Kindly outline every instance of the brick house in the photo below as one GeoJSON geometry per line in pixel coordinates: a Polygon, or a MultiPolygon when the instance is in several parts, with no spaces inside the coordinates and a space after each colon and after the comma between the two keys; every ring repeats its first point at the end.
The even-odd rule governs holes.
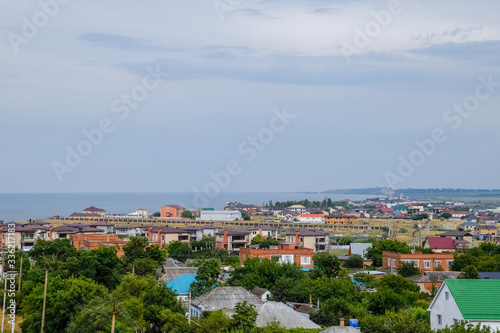
{"type": "Polygon", "coordinates": [[[266,258],[271,260],[275,260],[281,263],[295,263],[301,267],[313,267],[314,265],[312,258],[314,254],[314,250],[300,247],[294,244],[285,244],[280,244],[276,247],[267,249],[240,248],[239,252],[240,262],[240,266],[248,258],[257,257],[262,258],[266,258]]]}
{"type": "Polygon", "coordinates": [[[250,244],[251,238],[251,231],[242,229],[232,229],[228,230],[220,231],[215,234],[216,238],[216,247],[219,248],[224,249],[231,252],[239,252],[241,248],[245,248],[250,244]]]}
{"type": "Polygon", "coordinates": [[[184,207],[177,205],[166,205],[161,208],[160,212],[160,216],[166,218],[177,218],[181,217],[182,213],[182,212],[186,210],[184,207]]]}
{"type": "Polygon", "coordinates": [[[387,269],[396,269],[396,270],[400,267],[402,262],[412,262],[416,268],[417,266],[420,270],[427,271],[434,271],[435,268],[440,267],[445,271],[449,271],[454,258],[453,253],[449,252],[436,253],[430,254],[423,254],[417,250],[414,254],[402,254],[393,252],[383,251],[382,254],[382,266],[387,269]]]}
{"type": "Polygon", "coordinates": [[[328,215],[330,216],[325,216],[325,224],[344,225],[354,225],[356,222],[357,218],[353,215],[328,215]]]}

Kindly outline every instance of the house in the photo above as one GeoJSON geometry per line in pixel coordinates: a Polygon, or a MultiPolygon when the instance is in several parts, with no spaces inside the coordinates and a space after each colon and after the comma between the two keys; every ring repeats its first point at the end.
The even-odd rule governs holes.
{"type": "Polygon", "coordinates": [[[491,327],[493,330],[500,329],[500,280],[482,279],[460,279],[452,280],[446,279],[428,308],[430,312],[431,329],[434,330],[445,328],[463,320],[473,324],[479,324],[491,327]]]}
{"type": "Polygon", "coordinates": [[[198,227],[192,226],[184,227],[181,229],[191,232],[190,238],[195,241],[199,241],[203,239],[203,237],[210,237],[214,236],[218,232],[218,228],[214,226],[209,225],[206,225],[202,226],[196,226],[198,227]]]}
{"type": "Polygon", "coordinates": [[[9,228],[5,224],[0,226],[1,238],[1,242],[0,246],[7,248],[7,244],[12,245],[24,252],[31,250],[35,243],[40,239],[49,240],[51,232],[50,231],[52,227],[49,227],[41,225],[26,225],[15,223],[14,232],[9,232],[9,228]]]}
{"type": "Polygon", "coordinates": [[[160,212],[160,216],[163,218],[180,218],[182,217],[182,213],[186,210],[184,207],[177,205],[166,205],[161,208],[160,212]]]}
{"type": "Polygon", "coordinates": [[[407,209],[408,214],[420,214],[424,212],[424,207],[421,205],[410,205],[412,206],[408,206],[407,209]]]}
{"type": "Polygon", "coordinates": [[[180,277],[184,275],[196,275],[199,267],[175,267],[175,261],[172,259],[170,257],[160,270],[161,276],[159,280],[160,283],[167,283],[180,277]]]}
{"type": "Polygon", "coordinates": [[[103,233],[108,234],[108,233],[110,234],[114,233],[114,224],[106,222],[95,222],[88,225],[90,227],[101,229],[103,230],[103,233]]]}
{"type": "Polygon", "coordinates": [[[251,241],[255,236],[260,235],[261,235],[263,239],[270,238],[272,238],[277,239],[278,235],[278,229],[276,228],[269,227],[263,226],[261,226],[257,228],[252,228],[248,230],[251,231],[250,238],[251,241]]]}
{"type": "Polygon", "coordinates": [[[101,234],[105,231],[102,229],[88,226],[84,224],[74,223],[52,228],[49,232],[51,232],[52,236],[50,239],[70,239],[70,236],[78,234],[82,235],[87,234],[101,234]]]}
{"type": "Polygon", "coordinates": [[[241,266],[247,258],[259,257],[260,258],[265,258],[276,261],[280,263],[294,263],[301,267],[313,267],[314,265],[312,258],[314,254],[314,250],[310,248],[306,248],[300,247],[294,244],[278,244],[280,245],[267,249],[239,248],[240,264],[241,266]]]}
{"type": "Polygon", "coordinates": [[[90,214],[97,214],[101,217],[105,217],[106,215],[106,211],[103,209],[102,209],[96,207],[92,206],[83,210],[83,213],[90,214]]]}
{"type": "Polygon", "coordinates": [[[317,329],[321,327],[302,315],[281,302],[267,302],[256,308],[257,313],[256,324],[257,327],[264,327],[274,322],[279,321],[280,325],[288,329],[296,328],[311,329],[317,329]]]}
{"type": "Polygon", "coordinates": [[[120,226],[116,226],[114,227],[115,231],[115,234],[118,235],[130,237],[136,237],[142,234],[142,231],[140,227],[138,227],[130,225],[122,225],[120,226]]]}
{"type": "Polygon", "coordinates": [[[215,211],[217,210],[207,211],[204,210],[200,212],[200,217],[196,219],[198,220],[217,221],[226,221],[243,220],[241,212],[236,210],[231,210],[225,211],[227,210],[215,211]]]}
{"type": "Polygon", "coordinates": [[[189,293],[190,287],[193,282],[196,282],[196,278],[197,274],[184,274],[170,281],[165,285],[177,294],[177,299],[181,301],[187,301],[189,298],[189,293]]]}
{"type": "Polygon", "coordinates": [[[75,220],[90,220],[102,218],[103,216],[97,213],[87,213],[83,212],[85,213],[74,213],[69,216],[70,220],[72,219],[75,220]]]}
{"type": "Polygon", "coordinates": [[[224,249],[231,252],[239,252],[241,248],[247,247],[250,243],[251,239],[251,233],[249,230],[239,229],[233,229],[229,230],[220,231],[216,233],[216,247],[224,249]]]}
{"type": "Polygon", "coordinates": [[[306,213],[306,207],[305,207],[301,205],[293,205],[289,207],[288,206],[288,211],[292,212],[296,212],[297,213],[302,214],[306,213]]]}
{"type": "Polygon", "coordinates": [[[476,223],[481,224],[492,225],[496,225],[497,221],[495,217],[496,216],[490,215],[488,216],[478,216],[476,219],[476,223]]]}
{"type": "Polygon", "coordinates": [[[453,262],[454,257],[453,253],[449,252],[445,252],[429,254],[424,254],[416,250],[415,253],[409,254],[402,254],[394,252],[382,251],[382,266],[387,269],[398,269],[401,265],[402,262],[409,262],[413,263],[415,267],[425,271],[434,271],[434,269],[439,267],[446,271],[450,270],[451,263],[453,262]]]}
{"type": "Polygon", "coordinates": [[[290,244],[294,244],[305,248],[313,249],[315,253],[318,252],[326,252],[329,248],[329,233],[324,231],[312,230],[304,230],[306,229],[291,233],[286,233],[286,243],[290,244]]]}
{"type": "Polygon", "coordinates": [[[261,298],[262,301],[266,301],[270,300],[272,295],[271,295],[270,291],[264,288],[256,287],[254,287],[250,292],[260,298],[261,298]]]}
{"type": "Polygon", "coordinates": [[[457,279],[462,272],[444,271],[425,271],[423,276],[421,275],[417,275],[406,278],[413,282],[419,287],[421,292],[431,293],[433,290],[438,290],[446,279],[457,279]]]}
{"type": "Polygon", "coordinates": [[[352,225],[356,224],[356,222],[357,218],[355,216],[351,215],[330,215],[325,217],[325,223],[327,224],[342,225],[352,225]]]}
{"type": "Polygon", "coordinates": [[[476,222],[465,222],[461,224],[460,225],[460,229],[464,230],[466,232],[471,232],[473,233],[477,224],[476,222]]]}
{"type": "Polygon", "coordinates": [[[424,248],[429,248],[433,249],[436,253],[440,253],[444,251],[452,251],[457,249],[457,248],[453,239],[448,237],[427,237],[425,242],[424,244],[424,248]]]}
{"type": "Polygon", "coordinates": [[[302,223],[319,223],[324,224],[325,222],[325,215],[323,214],[301,214],[298,219],[299,221],[297,222],[302,223]]]}
{"type": "Polygon", "coordinates": [[[190,242],[191,231],[186,230],[182,228],[160,227],[154,227],[150,226],[148,229],[147,236],[150,242],[150,243],[160,245],[160,247],[165,246],[174,241],[178,241],[188,243],[190,242]]]}
{"type": "Polygon", "coordinates": [[[495,225],[485,225],[477,224],[475,228],[475,235],[479,236],[480,239],[485,240],[490,240],[494,238],[497,234],[498,231],[495,225]]]}
{"type": "Polygon", "coordinates": [[[454,240],[465,240],[469,242],[472,242],[473,238],[473,236],[471,233],[460,231],[449,231],[451,232],[446,232],[438,234],[437,236],[442,237],[448,237],[453,239],[454,240]]]}
{"type": "Polygon", "coordinates": [[[73,234],[69,235],[69,239],[71,243],[77,250],[82,249],[86,250],[90,250],[98,248],[99,246],[114,247],[117,249],[117,257],[123,257],[124,253],[123,246],[127,244],[128,240],[123,239],[116,235],[109,234],[95,234],[87,233],[85,234],[73,234]]]}
{"type": "Polygon", "coordinates": [[[190,312],[192,317],[200,317],[205,310],[209,312],[224,309],[227,314],[232,315],[237,304],[246,301],[247,303],[255,305],[257,307],[265,303],[259,297],[254,295],[240,286],[234,287],[218,287],[200,296],[192,301],[190,312]]]}

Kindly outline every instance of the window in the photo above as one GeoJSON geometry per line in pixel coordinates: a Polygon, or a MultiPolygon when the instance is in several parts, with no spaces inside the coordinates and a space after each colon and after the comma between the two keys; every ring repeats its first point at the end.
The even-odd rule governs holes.
{"type": "Polygon", "coordinates": [[[282,263],[288,263],[290,264],[294,262],[294,256],[292,255],[283,255],[282,258],[282,263]]]}
{"type": "Polygon", "coordinates": [[[438,314],[437,317],[438,325],[442,325],[442,316],[438,314]]]}
{"type": "Polygon", "coordinates": [[[389,257],[388,262],[388,266],[391,267],[391,260],[389,257]]]}
{"type": "Polygon", "coordinates": [[[302,256],[301,259],[301,265],[310,265],[311,263],[311,257],[306,257],[302,256]]]}
{"type": "Polygon", "coordinates": [[[445,292],[445,300],[449,300],[449,292],[445,292]]]}
{"type": "Polygon", "coordinates": [[[435,268],[437,268],[441,267],[441,262],[437,261],[435,263],[435,268]]]}
{"type": "Polygon", "coordinates": [[[424,268],[426,269],[430,268],[430,261],[424,261],[424,268]]]}

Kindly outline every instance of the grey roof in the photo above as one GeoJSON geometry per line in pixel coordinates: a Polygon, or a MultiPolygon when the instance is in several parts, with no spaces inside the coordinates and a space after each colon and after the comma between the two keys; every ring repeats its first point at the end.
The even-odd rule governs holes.
{"type": "Polygon", "coordinates": [[[459,225],[462,226],[475,226],[478,224],[474,222],[465,222],[459,225]]]}
{"type": "Polygon", "coordinates": [[[254,287],[250,292],[255,295],[259,297],[263,297],[261,296],[264,295],[267,291],[268,293],[268,290],[264,288],[256,287],[254,287]]]}
{"type": "Polygon", "coordinates": [[[163,283],[167,283],[185,274],[197,274],[198,268],[199,267],[164,267],[165,274],[158,280],[163,283]]]}
{"type": "Polygon", "coordinates": [[[279,302],[267,302],[257,308],[258,315],[256,321],[256,327],[262,327],[266,326],[274,321],[279,321],[280,324],[287,329],[296,328],[315,329],[322,328],[299,313],[295,311],[283,303],[279,302]]]}
{"type": "Polygon", "coordinates": [[[479,272],[479,277],[482,279],[500,279],[500,272],[479,272]]]}
{"type": "Polygon", "coordinates": [[[250,304],[257,306],[262,305],[264,302],[258,297],[241,287],[237,286],[238,287],[218,287],[200,296],[192,301],[192,305],[197,307],[204,311],[216,311],[222,309],[234,309],[237,303],[246,301],[250,304]]]}
{"type": "Polygon", "coordinates": [[[359,331],[355,328],[350,326],[346,326],[343,328],[338,327],[340,326],[334,326],[327,328],[327,329],[320,332],[321,333],[359,333],[359,331]]]}
{"type": "Polygon", "coordinates": [[[416,283],[431,283],[444,282],[445,279],[457,279],[461,272],[445,271],[429,271],[424,273],[425,275],[423,276],[417,275],[407,278],[410,280],[416,283]]]}
{"type": "Polygon", "coordinates": [[[469,232],[453,231],[449,231],[451,232],[446,232],[438,234],[437,236],[442,237],[454,237],[459,236],[457,237],[468,236],[472,236],[469,232]]]}

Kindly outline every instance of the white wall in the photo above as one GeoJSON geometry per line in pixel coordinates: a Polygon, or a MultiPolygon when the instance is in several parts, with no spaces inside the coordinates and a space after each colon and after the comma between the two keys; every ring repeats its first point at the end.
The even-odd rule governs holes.
{"type": "Polygon", "coordinates": [[[242,217],[241,212],[237,211],[201,211],[200,216],[197,220],[214,220],[225,221],[242,220],[242,217]]]}
{"type": "Polygon", "coordinates": [[[455,319],[459,321],[463,320],[463,317],[446,283],[443,283],[440,289],[433,302],[432,307],[430,310],[431,328],[433,330],[444,328],[447,326],[451,326],[455,323],[455,319]],[[438,315],[442,315],[442,323],[440,326],[438,323],[438,315]],[[450,297],[446,300],[446,291],[450,297]]]}

